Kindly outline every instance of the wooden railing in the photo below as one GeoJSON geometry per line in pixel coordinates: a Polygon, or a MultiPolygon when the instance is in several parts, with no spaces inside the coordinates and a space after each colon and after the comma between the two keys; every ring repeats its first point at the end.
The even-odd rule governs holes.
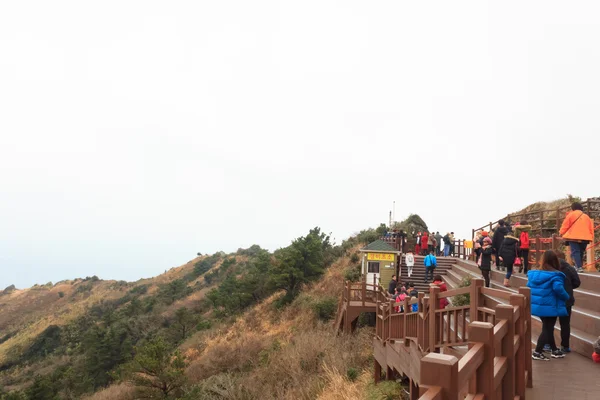
{"type": "Polygon", "coordinates": [[[420,293],[417,301],[418,311],[412,312],[409,301],[405,300],[402,313],[396,310],[397,305],[387,295],[377,296],[376,337],[384,344],[403,340],[406,346],[412,340],[423,353],[429,353],[422,359],[420,371],[421,399],[458,400],[466,397],[492,399],[513,399],[517,396],[524,400],[526,386],[531,387],[531,334],[530,293],[528,288],[520,288],[518,294],[485,288],[481,279],[474,279],[469,287],[456,289],[442,293],[439,287],[432,285],[428,295],[420,293]],[[469,294],[470,300],[468,305],[441,309],[438,304],[440,299],[469,294]],[[439,350],[468,345],[469,350],[460,360],[453,356],[445,354],[438,354],[439,350]],[[492,309],[484,307],[486,295],[508,300],[509,305],[499,305],[492,309]]]}
{"type": "MultiPolygon", "coordinates": [[[[408,239],[405,243],[404,249],[402,248],[399,237],[385,236],[379,237],[379,239],[389,244],[399,251],[404,252],[405,249],[408,253],[414,251],[415,244],[416,242],[414,238],[408,239]]],[[[458,258],[467,259],[471,258],[472,253],[472,249],[465,246],[466,240],[461,239],[453,240],[454,247],[454,251],[452,255],[453,256],[458,258]]],[[[444,245],[442,241],[440,248],[443,254],[444,245]]]]}
{"type": "Polygon", "coordinates": [[[376,283],[376,278],[373,279],[373,283],[367,283],[364,275],[363,279],[359,282],[344,281],[343,296],[343,302],[347,303],[352,302],[360,302],[362,306],[366,306],[366,303],[375,303],[379,294],[384,292],[382,287],[380,291],[380,286],[376,283]]]}
{"type": "MultiPolygon", "coordinates": [[[[532,232],[541,236],[549,236],[558,231],[565,216],[571,209],[570,205],[552,210],[541,210],[518,214],[510,214],[503,218],[505,221],[509,221],[513,224],[522,220],[527,220],[532,226],[532,232]]],[[[585,212],[593,219],[600,219],[600,200],[596,199],[587,199],[582,205],[585,212]]],[[[498,221],[490,222],[481,227],[472,230],[473,236],[475,235],[475,232],[483,230],[492,231],[493,227],[499,222],[498,221]]]]}

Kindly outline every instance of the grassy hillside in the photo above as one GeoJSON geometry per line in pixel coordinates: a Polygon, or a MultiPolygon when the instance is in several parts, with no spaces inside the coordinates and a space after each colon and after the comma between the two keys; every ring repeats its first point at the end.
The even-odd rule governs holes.
{"type": "Polygon", "coordinates": [[[228,255],[221,253],[199,257],[158,277],[133,283],[99,280],[95,277],[34,287],[26,290],[7,290],[0,298],[0,396],[1,400],[58,399],[131,399],[140,398],[219,399],[320,398],[324,399],[385,398],[385,391],[399,392],[397,385],[374,387],[370,382],[372,328],[363,328],[354,336],[336,337],[330,325],[336,310],[343,275],[356,270],[356,248],[378,234],[368,230],[336,247],[329,242],[329,237],[316,228],[287,247],[270,253],[257,246],[228,255]],[[174,387],[162,391],[144,386],[144,382],[153,384],[163,379],[174,387]],[[148,364],[161,370],[155,375],[139,368],[148,364]]]}

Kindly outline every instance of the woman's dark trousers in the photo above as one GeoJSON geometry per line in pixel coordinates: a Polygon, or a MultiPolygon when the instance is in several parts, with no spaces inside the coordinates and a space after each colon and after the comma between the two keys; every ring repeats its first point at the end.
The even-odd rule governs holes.
{"type": "Polygon", "coordinates": [[[554,352],[557,348],[555,343],[554,334],[554,328],[557,318],[556,316],[552,317],[540,317],[542,324],[542,331],[539,336],[535,351],[540,354],[543,351],[544,345],[548,344],[554,352]]]}

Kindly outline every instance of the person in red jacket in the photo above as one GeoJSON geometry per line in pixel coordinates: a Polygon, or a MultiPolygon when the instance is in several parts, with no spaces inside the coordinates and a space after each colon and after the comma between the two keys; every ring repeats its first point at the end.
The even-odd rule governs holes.
{"type": "MultiPolygon", "coordinates": [[[[447,285],[443,281],[441,275],[437,274],[439,275],[435,275],[433,284],[439,286],[440,288],[440,292],[443,292],[447,291],[447,285]]],[[[449,301],[445,298],[441,298],[439,301],[439,305],[440,309],[444,309],[445,308],[449,305],[449,301]]]]}
{"type": "Polygon", "coordinates": [[[423,233],[421,237],[421,249],[422,255],[427,255],[428,246],[428,242],[429,236],[427,231],[423,232],[423,233]]]}
{"type": "Polygon", "coordinates": [[[421,232],[418,232],[415,238],[416,240],[415,250],[414,254],[416,255],[420,255],[421,247],[421,232]]]}

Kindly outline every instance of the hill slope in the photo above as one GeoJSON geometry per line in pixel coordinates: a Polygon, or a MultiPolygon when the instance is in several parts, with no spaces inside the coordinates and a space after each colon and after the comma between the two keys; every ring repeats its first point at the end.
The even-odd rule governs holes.
{"type": "Polygon", "coordinates": [[[167,398],[193,399],[198,398],[232,399],[275,398],[355,398],[351,393],[380,390],[369,385],[370,351],[369,327],[352,337],[336,338],[329,320],[335,314],[343,274],[356,271],[356,248],[377,234],[370,229],[336,247],[329,243],[329,237],[316,228],[288,246],[271,254],[257,246],[228,255],[221,253],[197,258],[158,277],[133,283],[100,280],[94,277],[38,286],[24,290],[8,290],[0,296],[0,398],[10,400],[76,399],[85,397],[93,399],[134,399],[138,390],[130,384],[136,377],[127,371],[137,362],[144,348],[162,340],[175,356],[181,352],[185,366],[181,383],[167,398]],[[328,389],[340,384],[347,386],[349,397],[340,397],[328,389]]]}

